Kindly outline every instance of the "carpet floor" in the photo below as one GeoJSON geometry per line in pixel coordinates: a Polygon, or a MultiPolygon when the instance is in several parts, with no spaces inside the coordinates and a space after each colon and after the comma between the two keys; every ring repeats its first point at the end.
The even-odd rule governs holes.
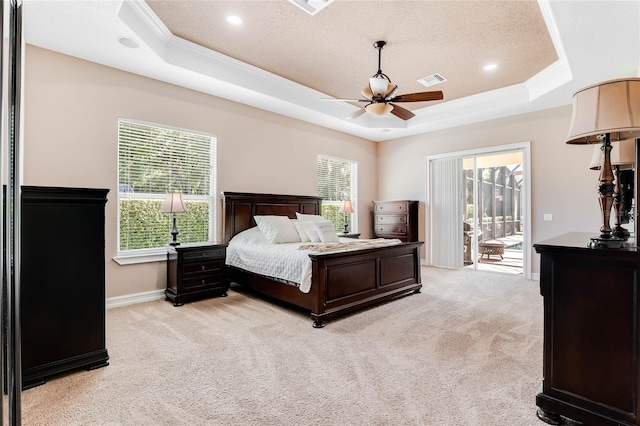
{"type": "Polygon", "coordinates": [[[324,329],[312,329],[310,317],[302,312],[232,290],[227,298],[212,298],[175,307],[166,301],[156,301],[107,310],[107,345],[111,365],[92,371],[77,371],[21,393],[23,425],[439,425],[543,425],[536,417],[535,396],[542,377],[543,308],[538,283],[516,276],[460,270],[422,268],[423,291],[329,322],[324,329]]]}

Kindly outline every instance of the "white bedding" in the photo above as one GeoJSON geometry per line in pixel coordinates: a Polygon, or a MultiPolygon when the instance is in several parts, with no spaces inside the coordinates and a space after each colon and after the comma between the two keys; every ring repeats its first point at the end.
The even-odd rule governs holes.
{"type": "MultiPolygon", "coordinates": [[[[236,234],[230,241],[227,249],[226,264],[254,273],[298,284],[300,291],[308,293],[311,287],[312,266],[309,254],[318,252],[323,250],[299,250],[300,246],[308,243],[289,243],[273,244],[268,241],[257,226],[236,234]]],[[[351,250],[362,248],[362,240],[357,240],[346,238],[340,238],[340,242],[345,244],[341,251],[351,250]]],[[[388,240],[383,244],[377,241],[379,245],[388,245],[399,244],[400,240],[388,240]]]]}

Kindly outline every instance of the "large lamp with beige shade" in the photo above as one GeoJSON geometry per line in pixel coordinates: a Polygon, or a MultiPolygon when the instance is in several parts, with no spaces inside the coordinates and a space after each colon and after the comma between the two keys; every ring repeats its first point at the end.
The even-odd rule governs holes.
{"type": "MultiPolygon", "coordinates": [[[[632,191],[623,187],[622,181],[624,172],[633,170],[635,163],[635,149],[636,141],[633,139],[628,139],[623,141],[613,144],[610,153],[610,162],[613,169],[614,177],[613,200],[613,205],[615,225],[612,231],[612,236],[624,239],[628,239],[630,235],[629,231],[622,227],[621,224],[626,222],[626,217],[630,209],[629,203],[624,200],[632,197],[627,197],[626,191],[632,191]]],[[[601,146],[595,146],[590,165],[590,170],[601,170],[604,159],[604,154],[601,146]]]]}
{"type": "MultiPolygon", "coordinates": [[[[614,185],[614,178],[611,163],[611,155],[612,143],[616,143],[624,140],[640,138],[640,78],[626,78],[607,81],[581,89],[573,96],[573,112],[570,130],[566,140],[567,144],[588,144],[597,143],[602,145],[603,158],[602,165],[600,169],[598,191],[602,222],[599,236],[591,239],[590,247],[597,248],[623,248],[624,239],[612,235],[610,224],[610,216],[613,203],[614,185]]],[[[637,228],[637,220],[633,221],[637,228]]]]}
{"type": "Polygon", "coordinates": [[[180,244],[177,240],[177,236],[179,233],[176,222],[176,213],[182,213],[187,212],[187,208],[183,201],[182,194],[177,192],[171,192],[166,195],[165,202],[161,208],[160,212],[165,213],[172,213],[172,228],[170,232],[172,239],[168,245],[175,246],[180,244]]]}

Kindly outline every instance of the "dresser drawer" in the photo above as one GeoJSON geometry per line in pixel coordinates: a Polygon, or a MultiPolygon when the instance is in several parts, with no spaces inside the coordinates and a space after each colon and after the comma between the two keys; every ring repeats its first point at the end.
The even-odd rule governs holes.
{"type": "Polygon", "coordinates": [[[399,215],[385,214],[383,215],[378,213],[375,217],[375,224],[393,224],[400,223],[407,224],[407,215],[399,215]]]}
{"type": "Polygon", "coordinates": [[[406,234],[407,230],[406,225],[398,224],[382,225],[376,224],[375,229],[377,235],[388,234],[398,234],[402,235],[406,234]]]}
{"type": "Polygon", "coordinates": [[[223,275],[221,272],[219,273],[204,275],[199,277],[187,278],[183,279],[182,284],[184,290],[192,290],[196,289],[200,287],[205,288],[214,287],[218,285],[221,286],[227,285],[223,283],[223,275]]]}
{"type": "Polygon", "coordinates": [[[406,202],[399,202],[395,203],[381,203],[375,204],[375,214],[381,213],[396,214],[401,213],[406,214],[408,210],[406,202]]]}
{"type": "Polygon", "coordinates": [[[195,251],[188,251],[183,253],[182,255],[185,262],[197,261],[209,259],[219,259],[225,257],[225,248],[212,248],[210,249],[206,249],[195,251]]]}
{"type": "Polygon", "coordinates": [[[195,275],[215,273],[222,270],[224,263],[224,259],[215,259],[217,260],[205,261],[201,262],[185,263],[182,266],[182,273],[184,278],[195,275]]]}

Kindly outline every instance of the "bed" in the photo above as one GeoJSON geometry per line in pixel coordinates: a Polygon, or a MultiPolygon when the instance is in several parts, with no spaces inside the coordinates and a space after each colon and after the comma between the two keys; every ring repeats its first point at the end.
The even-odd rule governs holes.
{"type": "MultiPolygon", "coordinates": [[[[227,266],[227,276],[229,281],[258,294],[296,306],[310,312],[313,327],[322,328],[328,319],[354,312],[375,304],[415,292],[419,294],[421,287],[420,258],[419,254],[422,242],[408,242],[388,246],[341,252],[309,254],[311,261],[311,287],[307,293],[303,292],[296,286],[232,266],[227,266]]],[[[254,216],[259,215],[287,216],[292,219],[296,219],[296,212],[311,215],[319,215],[321,211],[321,197],[229,192],[224,192],[224,238],[227,243],[237,234],[255,226],[254,216]]]]}

